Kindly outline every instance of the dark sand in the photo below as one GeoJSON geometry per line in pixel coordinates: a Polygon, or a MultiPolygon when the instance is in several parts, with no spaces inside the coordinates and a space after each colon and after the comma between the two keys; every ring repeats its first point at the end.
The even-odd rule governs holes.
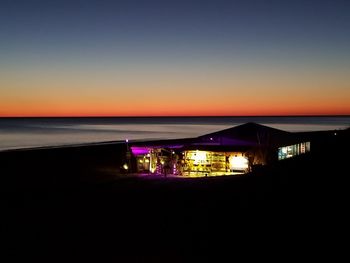
{"type": "Polygon", "coordinates": [[[282,161],[273,167],[264,167],[247,176],[192,179],[160,178],[139,178],[119,173],[119,169],[123,162],[125,144],[115,144],[4,152],[0,152],[1,190],[1,238],[3,242],[1,257],[8,258],[44,259],[48,262],[92,259],[98,261],[113,259],[118,262],[220,262],[220,256],[229,256],[224,262],[232,262],[242,256],[246,259],[256,258],[260,260],[307,260],[329,256],[334,260],[341,255],[345,230],[348,206],[347,199],[349,190],[345,180],[349,175],[349,154],[350,140],[349,131],[337,132],[337,136],[332,132],[305,133],[301,135],[311,139],[311,153],[288,160],[282,161]]]}

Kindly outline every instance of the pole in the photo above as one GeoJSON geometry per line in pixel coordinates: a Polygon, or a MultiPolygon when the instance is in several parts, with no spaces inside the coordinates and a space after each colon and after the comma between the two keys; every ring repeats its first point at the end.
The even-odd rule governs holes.
{"type": "Polygon", "coordinates": [[[127,163],[128,167],[127,172],[128,174],[131,169],[131,154],[128,143],[129,141],[130,140],[126,139],[126,149],[127,147],[126,155],[127,163]]]}

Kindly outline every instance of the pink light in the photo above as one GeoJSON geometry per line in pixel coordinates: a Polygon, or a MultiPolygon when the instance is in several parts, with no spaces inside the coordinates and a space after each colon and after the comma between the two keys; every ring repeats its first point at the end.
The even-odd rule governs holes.
{"type": "Polygon", "coordinates": [[[148,147],[137,146],[133,146],[132,145],[131,150],[133,154],[133,155],[137,156],[138,155],[145,155],[149,153],[150,152],[148,147]]]}

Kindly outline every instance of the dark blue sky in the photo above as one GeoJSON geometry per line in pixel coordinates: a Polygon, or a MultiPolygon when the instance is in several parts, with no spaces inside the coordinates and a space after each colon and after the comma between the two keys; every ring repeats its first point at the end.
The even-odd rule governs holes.
{"type": "Polygon", "coordinates": [[[233,1],[190,1],[132,1],[73,1],[39,1],[31,0],[23,1],[9,0],[1,2],[0,17],[1,46],[10,50],[48,48],[54,50],[73,50],[77,47],[82,47],[94,49],[111,49],[118,48],[151,50],[153,49],[182,48],[191,50],[196,48],[211,49],[217,47],[231,52],[231,48],[248,49],[291,47],[296,49],[309,48],[321,49],[336,48],[346,51],[350,43],[350,1],[312,1],[308,0],[300,1],[233,1]]]}

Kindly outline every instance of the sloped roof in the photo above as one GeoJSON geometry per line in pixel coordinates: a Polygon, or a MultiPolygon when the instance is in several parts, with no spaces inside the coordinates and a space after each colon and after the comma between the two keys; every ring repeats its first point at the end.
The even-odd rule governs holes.
{"type": "Polygon", "coordinates": [[[294,137],[292,133],[263,125],[251,122],[230,128],[198,137],[201,141],[224,141],[228,139],[232,139],[239,140],[251,145],[252,144],[260,145],[263,144],[280,144],[289,141],[294,137]]]}
{"type": "Polygon", "coordinates": [[[236,126],[231,128],[193,138],[150,141],[138,142],[132,143],[131,147],[134,153],[139,152],[148,152],[150,148],[167,148],[176,149],[180,148],[185,149],[205,149],[220,150],[237,148],[238,149],[244,149],[252,147],[264,145],[270,147],[270,146],[274,147],[278,146],[289,145],[299,142],[301,138],[297,134],[250,122],[245,124],[236,126]]]}

